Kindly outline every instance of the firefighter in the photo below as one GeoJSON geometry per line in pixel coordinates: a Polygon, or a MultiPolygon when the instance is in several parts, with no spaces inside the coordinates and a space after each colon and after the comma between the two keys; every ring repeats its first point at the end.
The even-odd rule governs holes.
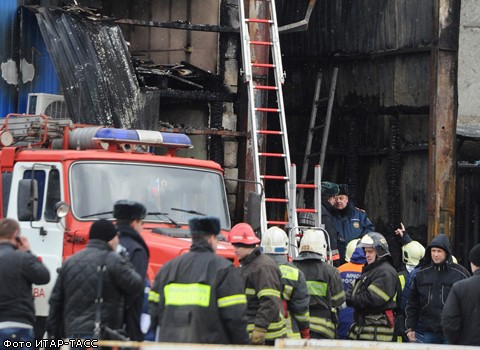
{"type": "MultiPolygon", "coordinates": [[[[339,272],[343,283],[345,293],[348,289],[349,285],[360,277],[363,268],[366,261],[363,248],[358,248],[357,245],[360,241],[360,239],[354,239],[347,244],[345,257],[346,263],[338,267],[339,272]]],[[[350,326],[354,323],[353,315],[355,310],[351,307],[346,307],[339,310],[338,338],[346,340],[350,326]]]]}
{"type": "Polygon", "coordinates": [[[347,305],[355,308],[354,317],[356,323],[350,328],[348,339],[366,340],[375,341],[393,341],[394,327],[394,311],[396,307],[395,297],[400,290],[400,285],[387,242],[384,236],[376,232],[368,232],[361,240],[358,246],[364,249],[367,262],[360,277],[355,282],[349,286],[347,293],[347,305]]]}
{"type": "Polygon", "coordinates": [[[286,305],[287,317],[287,337],[292,338],[310,338],[309,321],[309,295],[304,274],[294,265],[288,261],[288,236],[281,228],[274,226],[267,229],[262,236],[261,245],[263,252],[272,258],[278,265],[280,269],[282,277],[282,285],[283,289],[282,296],[286,305]]]}
{"type": "Polygon", "coordinates": [[[247,329],[250,336],[250,342],[254,345],[273,345],[276,338],[284,338],[287,333],[286,325],[281,297],[282,288],[280,271],[274,260],[262,253],[261,248],[257,246],[260,241],[249,224],[245,223],[239,223],[233,227],[229,234],[229,242],[233,245],[235,253],[241,262],[240,270],[244,280],[245,292],[247,296],[247,311],[248,325],[247,329]]]}
{"type": "Polygon", "coordinates": [[[317,230],[309,229],[304,232],[300,242],[299,255],[294,259],[294,263],[305,275],[307,283],[308,292],[310,296],[309,308],[310,314],[310,332],[311,338],[320,339],[335,339],[338,319],[337,314],[337,310],[345,301],[345,295],[341,278],[339,273],[336,268],[326,262],[327,250],[327,245],[324,232],[317,230]]]}
{"type": "Polygon", "coordinates": [[[159,341],[166,342],[227,344],[248,344],[246,309],[247,302],[244,291],[242,278],[231,262],[215,253],[218,242],[217,237],[220,233],[220,223],[217,217],[201,217],[190,219],[189,224],[192,237],[192,244],[188,253],[181,255],[164,265],[155,278],[149,298],[150,313],[152,317],[152,327],[159,325],[159,341]]]}
{"type": "MultiPolygon", "coordinates": [[[[143,220],[146,215],[146,209],[144,205],[135,201],[123,200],[119,200],[114,205],[113,215],[117,220],[116,224],[119,232],[120,246],[119,251],[124,253],[129,258],[135,269],[142,277],[145,288],[149,285],[146,280],[149,256],[149,250],[144,240],[141,235],[143,220]]],[[[144,299],[149,296],[145,294],[145,290],[140,293],[128,296],[126,300],[125,321],[128,334],[131,340],[140,341],[144,340],[144,333],[141,328],[148,329],[150,324],[150,320],[144,316],[142,320],[144,324],[142,328],[141,322],[144,299]]]]}

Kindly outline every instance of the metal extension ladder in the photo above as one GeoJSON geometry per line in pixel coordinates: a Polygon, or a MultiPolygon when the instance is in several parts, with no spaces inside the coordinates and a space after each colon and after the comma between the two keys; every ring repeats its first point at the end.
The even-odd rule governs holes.
{"type": "Polygon", "coordinates": [[[280,182],[284,185],[284,194],[281,198],[263,197],[261,208],[261,230],[262,234],[270,226],[279,226],[292,227],[297,226],[297,217],[295,211],[295,204],[289,200],[290,176],[290,157],[283,96],[282,87],[284,78],[275,6],[275,0],[239,0],[241,40],[243,67],[243,78],[248,87],[249,119],[251,125],[255,180],[258,184],[255,189],[258,194],[262,193],[261,184],[267,191],[278,188],[280,182]],[[258,13],[266,13],[259,18],[246,18],[245,2],[249,3],[251,8],[255,8],[258,13]],[[269,168],[283,173],[271,174],[264,173],[261,166],[272,162],[277,165],[283,161],[283,165],[269,168]],[[282,146],[282,153],[267,152],[263,150],[268,150],[267,141],[271,144],[280,141],[282,146]],[[268,85],[266,77],[273,72],[274,75],[274,86],[268,85]],[[269,93],[276,93],[276,99],[256,98],[269,93]],[[265,125],[276,125],[278,120],[278,126],[277,130],[268,129],[265,125]],[[283,207],[279,215],[272,209],[278,209],[279,204],[283,207]],[[259,6],[265,6],[264,11],[258,11],[259,6]],[[261,105],[268,101],[273,105],[261,105]],[[278,118],[275,124],[271,118],[278,118]],[[277,218],[268,216],[277,214],[277,218]],[[271,122],[267,123],[267,116],[271,122]],[[288,221],[284,219],[288,214],[288,221]]]}
{"type": "MultiPolygon", "coordinates": [[[[301,177],[300,183],[307,183],[307,177],[310,160],[312,157],[319,154],[311,154],[312,144],[315,132],[321,129],[323,129],[322,141],[319,162],[321,169],[323,169],[327,143],[333,106],[338,70],[336,66],[332,73],[330,89],[328,98],[320,99],[320,91],[322,79],[322,74],[320,71],[317,75],[314,97],[311,114],[304,156],[303,161],[301,177]],[[318,125],[316,124],[316,120],[318,112],[318,107],[320,103],[328,100],[327,110],[324,124],[318,125]]],[[[304,190],[300,188],[297,200],[297,206],[303,207],[304,197],[304,190]]]]}

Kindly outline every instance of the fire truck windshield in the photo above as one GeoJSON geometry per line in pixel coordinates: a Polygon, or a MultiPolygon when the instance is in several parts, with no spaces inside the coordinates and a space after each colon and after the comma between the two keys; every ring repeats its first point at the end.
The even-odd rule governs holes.
{"type": "Polygon", "coordinates": [[[150,213],[166,213],[171,220],[161,215],[148,215],[144,220],[148,222],[161,222],[187,224],[189,219],[202,214],[219,217],[223,229],[230,229],[230,224],[226,196],[222,176],[217,172],[186,167],[130,163],[99,162],[77,162],[70,168],[70,190],[72,213],[80,220],[90,220],[96,217],[108,218],[112,217],[113,204],[118,200],[123,199],[134,200],[144,204],[150,213]],[[184,210],[171,210],[180,208],[184,210]]]}

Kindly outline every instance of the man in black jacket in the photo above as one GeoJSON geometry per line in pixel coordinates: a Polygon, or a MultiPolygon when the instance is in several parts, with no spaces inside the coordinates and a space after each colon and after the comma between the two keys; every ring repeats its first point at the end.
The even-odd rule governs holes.
{"type": "Polygon", "coordinates": [[[164,342],[197,343],[228,344],[248,344],[246,313],[246,302],[242,278],[231,262],[215,253],[218,244],[217,237],[220,233],[220,223],[217,217],[202,217],[189,220],[189,225],[192,237],[192,244],[188,253],[181,255],[164,265],[155,278],[149,297],[149,310],[152,317],[152,327],[158,327],[158,340],[164,342]]]}
{"type": "MultiPolygon", "coordinates": [[[[145,288],[147,286],[146,282],[149,257],[149,250],[144,240],[141,235],[143,220],[146,215],[146,209],[144,205],[135,201],[123,200],[119,200],[114,205],[113,215],[117,220],[117,228],[119,232],[120,246],[125,250],[127,255],[137,272],[142,277],[145,288]]],[[[142,291],[128,296],[125,301],[126,308],[125,313],[125,321],[128,334],[131,340],[142,341],[145,336],[141,329],[141,317],[144,300],[149,297],[142,291]]]]}
{"type": "Polygon", "coordinates": [[[442,333],[441,318],[444,305],[453,284],[470,276],[467,270],[463,267],[452,262],[452,257],[449,239],[445,234],[439,234],[428,244],[424,258],[420,261],[420,267],[415,276],[411,287],[405,313],[406,334],[410,342],[417,342],[415,328],[418,321],[422,322],[425,343],[447,344],[447,341],[442,333]]]}
{"type": "Polygon", "coordinates": [[[34,304],[32,294],[32,284],[42,285],[48,283],[50,279],[50,275],[48,269],[30,251],[30,245],[26,237],[20,235],[20,229],[18,223],[14,220],[8,218],[0,220],[0,275],[1,279],[0,290],[0,348],[3,348],[4,341],[8,340],[13,341],[33,341],[33,327],[35,320],[35,315],[34,304]]]}
{"type": "Polygon", "coordinates": [[[453,285],[442,312],[442,325],[445,336],[450,344],[463,345],[473,345],[480,346],[480,336],[479,332],[480,328],[480,244],[478,244],[470,250],[469,257],[473,276],[467,279],[458,282],[453,285]]]}
{"type": "Polygon", "coordinates": [[[47,322],[47,330],[50,336],[57,338],[91,338],[94,332],[95,324],[96,302],[98,287],[98,279],[103,277],[101,312],[101,326],[107,326],[113,329],[118,329],[123,326],[124,296],[143,292],[143,282],[141,277],[134,269],[129,261],[114,251],[118,243],[117,233],[113,224],[109,221],[101,219],[93,223],[89,233],[89,241],[84,249],[67,259],[61,268],[51,296],[49,301],[50,310],[47,322]],[[102,274],[98,273],[99,267],[106,265],[106,271],[102,274]]]}

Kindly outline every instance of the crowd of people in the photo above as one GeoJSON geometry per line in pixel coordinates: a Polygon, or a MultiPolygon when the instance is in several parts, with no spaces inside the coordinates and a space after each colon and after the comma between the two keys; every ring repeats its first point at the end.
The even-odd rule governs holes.
{"type": "MultiPolygon", "coordinates": [[[[52,339],[128,339],[138,341],[148,340],[167,342],[271,345],[279,338],[316,339],[338,339],[449,344],[480,345],[480,288],[480,245],[473,246],[469,256],[473,277],[466,268],[454,262],[448,237],[442,233],[435,236],[425,248],[409,236],[402,224],[394,233],[402,240],[403,267],[395,268],[386,237],[377,232],[364,211],[355,207],[349,199],[348,186],[324,182],[322,186],[322,219],[328,232],[312,228],[303,228],[298,244],[298,255],[292,259],[287,255],[290,242],[286,231],[273,225],[259,238],[248,223],[239,223],[232,228],[227,237],[239,261],[239,266],[216,254],[221,228],[218,218],[205,216],[190,219],[189,226],[192,242],[190,251],[171,260],[160,269],[151,285],[146,275],[149,256],[148,248],[140,233],[147,209],[140,203],[124,200],[116,202],[113,209],[116,225],[108,220],[98,220],[91,225],[87,247],[65,260],[60,269],[49,301],[50,307],[46,328],[48,337],[52,339]]],[[[49,270],[31,253],[28,240],[21,235],[18,223],[11,219],[2,219],[0,223],[0,332],[0,349],[6,341],[33,340],[35,316],[31,284],[41,285],[50,282],[49,270]]]]}

